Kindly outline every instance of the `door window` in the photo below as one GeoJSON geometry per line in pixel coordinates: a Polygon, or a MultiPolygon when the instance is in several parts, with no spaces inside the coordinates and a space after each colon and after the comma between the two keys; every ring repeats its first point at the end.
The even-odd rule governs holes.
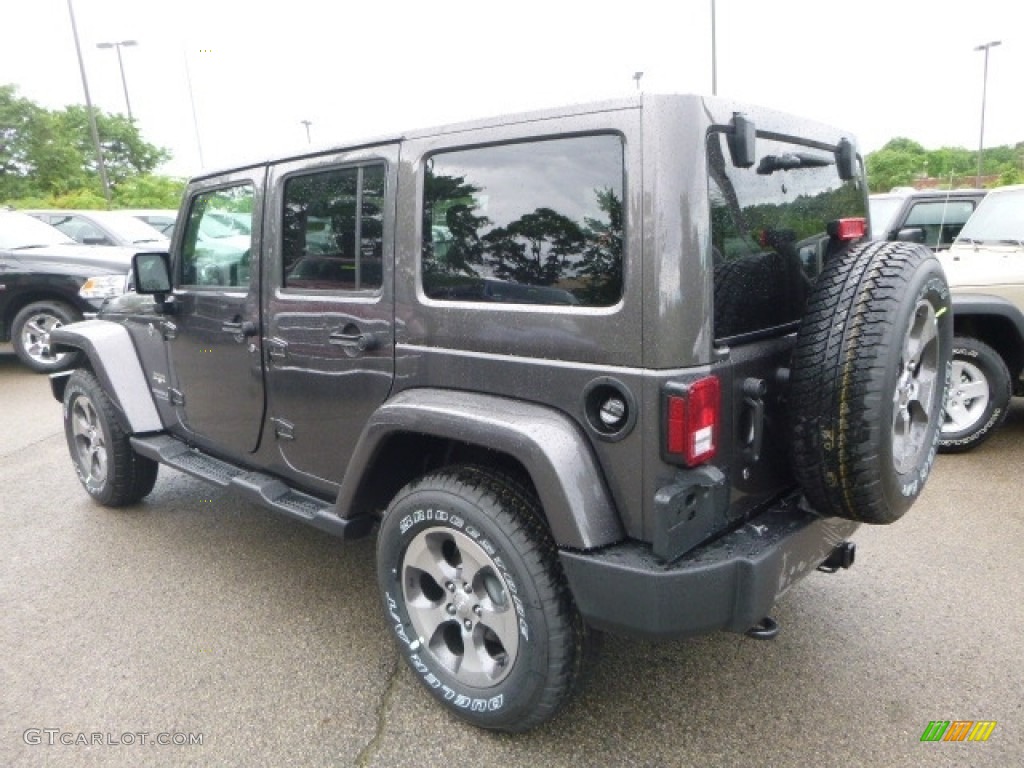
{"type": "Polygon", "coordinates": [[[250,272],[253,187],[251,182],[201,193],[193,199],[187,219],[180,266],[181,285],[218,288],[231,288],[248,287],[250,272]],[[245,234],[239,228],[226,225],[223,220],[226,216],[244,225],[245,234]]]}
{"type": "Polygon", "coordinates": [[[919,228],[923,230],[925,238],[924,243],[932,248],[949,247],[972,214],[975,206],[972,201],[944,201],[915,202],[903,226],[905,228],[919,228]]]}
{"type": "Polygon", "coordinates": [[[373,165],[364,167],[337,169],[292,177],[285,182],[282,244],[283,286],[287,289],[342,291],[378,291],[382,284],[383,218],[385,187],[385,165],[373,165]]]}

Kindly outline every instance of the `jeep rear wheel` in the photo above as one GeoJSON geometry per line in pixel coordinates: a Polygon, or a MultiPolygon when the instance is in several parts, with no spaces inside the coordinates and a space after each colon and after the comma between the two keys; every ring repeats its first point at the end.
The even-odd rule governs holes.
{"type": "Polygon", "coordinates": [[[156,482],[159,464],[150,459],[136,454],[131,447],[128,435],[122,430],[108,396],[91,372],[79,369],[71,374],[64,393],[64,419],[66,439],[78,477],[88,493],[97,501],[106,506],[119,507],[137,502],[151,492],[156,482]]]}
{"type": "Polygon", "coordinates": [[[458,717],[480,727],[513,732],[528,730],[555,715],[577,685],[589,635],[571,599],[554,544],[541,517],[536,497],[510,478],[481,468],[459,467],[433,473],[407,486],[393,500],[382,522],[378,542],[378,578],[390,624],[407,663],[428,691],[458,717]]]}
{"type": "Polygon", "coordinates": [[[900,518],[922,490],[933,463],[939,435],[952,346],[952,316],[948,289],[940,263],[926,247],[902,242],[864,243],[829,261],[815,287],[799,331],[792,372],[794,471],[808,500],[819,512],[868,523],[887,524],[900,518]]]}
{"type": "Polygon", "coordinates": [[[1007,417],[1011,395],[1011,377],[1004,361],[989,345],[970,337],[955,337],[953,344],[953,355],[951,381],[945,407],[938,449],[943,452],[962,452],[970,450],[984,442],[1007,417]]]}

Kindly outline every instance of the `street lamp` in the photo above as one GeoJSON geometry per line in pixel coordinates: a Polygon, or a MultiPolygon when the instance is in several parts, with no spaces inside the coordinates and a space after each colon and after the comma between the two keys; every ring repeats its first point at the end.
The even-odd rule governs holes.
{"type": "Polygon", "coordinates": [[[715,0],[711,0],[711,38],[712,92],[713,97],[717,95],[717,51],[716,28],[716,5],[715,0]]]}
{"type": "Polygon", "coordinates": [[[636,82],[636,88],[639,92],[640,88],[640,82],[644,74],[641,70],[634,73],[633,78],[636,82]]]}
{"type": "Polygon", "coordinates": [[[133,119],[126,82],[121,50],[122,47],[132,47],[137,45],[137,41],[133,40],[124,40],[122,41],[97,43],[96,47],[100,49],[105,49],[116,48],[124,94],[126,102],[128,117],[131,122],[133,119]]]}
{"type": "Polygon", "coordinates": [[[311,144],[310,126],[313,123],[309,120],[304,119],[299,122],[305,126],[307,138],[307,143],[311,144]]]}
{"type": "Polygon", "coordinates": [[[974,48],[975,51],[984,51],[984,63],[983,86],[982,100],[978,160],[976,182],[977,187],[981,188],[982,162],[982,156],[984,140],[984,132],[987,84],[987,80],[989,49],[993,47],[1001,45],[1001,41],[992,41],[974,48]]]}
{"type": "Polygon", "coordinates": [[[101,146],[99,139],[96,116],[92,106],[76,23],[72,4],[72,0],[67,0],[67,3],[81,76],[89,121],[91,135],[96,155],[97,165],[101,180],[104,195],[108,208],[111,203],[111,194],[101,146]]]}

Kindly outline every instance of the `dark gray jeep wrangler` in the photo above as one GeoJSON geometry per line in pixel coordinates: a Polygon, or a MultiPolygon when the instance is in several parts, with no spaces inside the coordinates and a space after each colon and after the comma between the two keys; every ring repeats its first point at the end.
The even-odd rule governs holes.
{"type": "Polygon", "coordinates": [[[253,164],[195,178],[188,187],[170,253],[135,257],[136,295],[114,303],[98,319],[55,330],[53,344],[84,352],[84,367],[53,379],[74,464],[87,492],[108,507],[136,503],[153,489],[159,463],[190,473],[343,538],[376,534],[379,584],[386,621],[410,667],[436,699],[473,725],[523,731],[552,717],[576,686],[594,638],[603,630],[670,639],[719,629],[770,638],[778,629],[769,615],[778,596],[815,569],[833,571],[854,561],[850,537],[860,522],[889,524],[903,515],[921,491],[932,466],[950,366],[952,318],[944,272],[928,248],[902,242],[866,243],[866,188],[856,147],[842,131],[757,108],[691,96],[646,97],[425,130],[253,164]],[[234,233],[212,224],[226,214],[240,225],[234,233]]]}

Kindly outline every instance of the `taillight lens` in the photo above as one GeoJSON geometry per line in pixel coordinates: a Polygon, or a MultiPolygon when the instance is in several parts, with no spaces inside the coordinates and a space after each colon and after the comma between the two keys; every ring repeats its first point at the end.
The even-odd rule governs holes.
{"type": "Polygon", "coordinates": [[[681,460],[690,467],[707,461],[714,457],[718,446],[720,414],[720,383],[716,377],[710,376],[691,383],[683,393],[670,393],[667,397],[667,408],[666,451],[670,456],[681,460]]]}
{"type": "Polygon", "coordinates": [[[865,218],[860,217],[858,218],[843,218],[830,222],[828,230],[830,235],[835,238],[842,241],[849,241],[861,239],[865,236],[867,229],[867,223],[865,218]]]}

